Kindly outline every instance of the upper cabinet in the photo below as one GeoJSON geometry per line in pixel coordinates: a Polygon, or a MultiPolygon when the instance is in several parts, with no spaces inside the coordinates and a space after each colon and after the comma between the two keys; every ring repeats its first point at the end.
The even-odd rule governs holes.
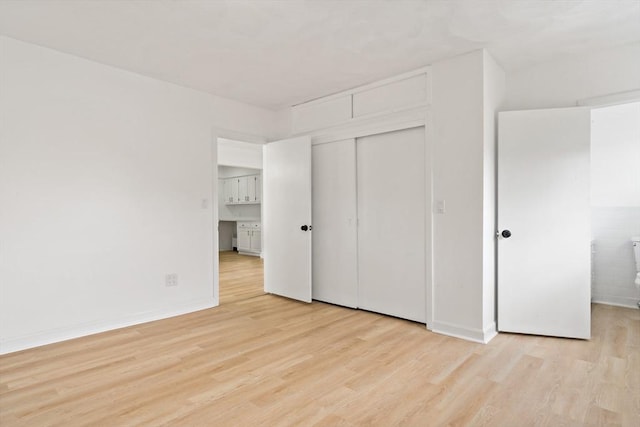
{"type": "Polygon", "coordinates": [[[246,176],[227,178],[224,181],[225,204],[256,204],[261,203],[261,179],[260,175],[250,175],[246,176]]]}
{"type": "Polygon", "coordinates": [[[235,178],[228,178],[224,180],[224,193],[225,197],[224,199],[226,204],[232,204],[236,203],[239,198],[239,193],[238,180],[235,178]]]}
{"type": "Polygon", "coordinates": [[[245,177],[247,180],[247,197],[246,199],[247,203],[261,203],[261,179],[260,175],[255,175],[253,176],[249,176],[245,177]]]}
{"type": "Polygon", "coordinates": [[[298,134],[358,122],[369,119],[373,120],[377,117],[424,107],[430,103],[429,79],[429,68],[425,68],[333,95],[322,98],[292,107],[292,134],[298,134]]]}

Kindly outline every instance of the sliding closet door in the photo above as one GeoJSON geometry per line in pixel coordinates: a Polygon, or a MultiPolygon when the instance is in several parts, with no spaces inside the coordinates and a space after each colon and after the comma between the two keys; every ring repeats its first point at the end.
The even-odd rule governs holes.
{"type": "Polygon", "coordinates": [[[361,138],[357,139],[357,182],[359,227],[358,232],[358,304],[360,308],[426,323],[425,280],[425,220],[426,216],[425,143],[424,126],[361,138]]]}
{"type": "Polygon", "coordinates": [[[313,299],[350,307],[357,307],[357,266],[356,167],[355,139],[350,139],[312,146],[312,202],[313,232],[313,258],[312,291],[313,299]]]}

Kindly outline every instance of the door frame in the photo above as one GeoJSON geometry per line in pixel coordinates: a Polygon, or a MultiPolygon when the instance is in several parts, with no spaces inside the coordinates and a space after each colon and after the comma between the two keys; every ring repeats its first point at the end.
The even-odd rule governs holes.
{"type": "Polygon", "coordinates": [[[256,135],[219,128],[213,127],[211,138],[211,161],[212,167],[211,180],[212,184],[211,189],[211,201],[210,205],[212,210],[211,221],[212,219],[212,253],[213,263],[212,274],[213,278],[212,283],[213,306],[219,306],[220,301],[219,296],[219,232],[218,228],[219,218],[218,194],[220,190],[218,184],[218,138],[228,139],[263,145],[267,142],[266,138],[256,135]]]}

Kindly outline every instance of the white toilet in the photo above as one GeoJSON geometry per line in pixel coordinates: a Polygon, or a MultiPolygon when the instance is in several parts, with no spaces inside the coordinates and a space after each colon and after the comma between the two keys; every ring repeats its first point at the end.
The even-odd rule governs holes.
{"type": "MultiPolygon", "coordinates": [[[[637,274],[636,276],[635,283],[636,287],[640,290],[640,236],[636,236],[631,238],[633,245],[634,253],[635,257],[637,274]]],[[[640,302],[638,302],[638,305],[640,309],[640,302]]]]}

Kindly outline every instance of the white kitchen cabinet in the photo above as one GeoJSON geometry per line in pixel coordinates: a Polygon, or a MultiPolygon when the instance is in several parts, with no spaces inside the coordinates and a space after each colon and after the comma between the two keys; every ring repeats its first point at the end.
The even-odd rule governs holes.
{"type": "Polygon", "coordinates": [[[260,175],[250,175],[246,176],[242,176],[229,178],[225,178],[225,204],[256,204],[261,202],[261,182],[260,175]]]}
{"type": "Polygon", "coordinates": [[[237,230],[237,247],[239,252],[246,251],[244,250],[250,249],[251,243],[251,236],[250,229],[245,228],[238,225],[237,230]]]}
{"type": "Polygon", "coordinates": [[[261,179],[259,175],[247,176],[247,198],[246,203],[261,203],[261,179]]]}
{"type": "Polygon", "coordinates": [[[261,252],[261,224],[258,222],[237,222],[237,244],[238,252],[241,253],[253,255],[259,255],[261,252]]]}
{"type": "Polygon", "coordinates": [[[238,185],[238,196],[237,203],[244,203],[248,202],[248,178],[247,176],[237,177],[238,185]]]}
{"type": "Polygon", "coordinates": [[[235,178],[228,178],[224,180],[224,184],[225,204],[236,204],[239,199],[239,193],[238,180],[235,178]]]}
{"type": "Polygon", "coordinates": [[[252,229],[251,233],[250,246],[251,251],[259,254],[261,251],[261,230],[259,229],[252,229]]]}

